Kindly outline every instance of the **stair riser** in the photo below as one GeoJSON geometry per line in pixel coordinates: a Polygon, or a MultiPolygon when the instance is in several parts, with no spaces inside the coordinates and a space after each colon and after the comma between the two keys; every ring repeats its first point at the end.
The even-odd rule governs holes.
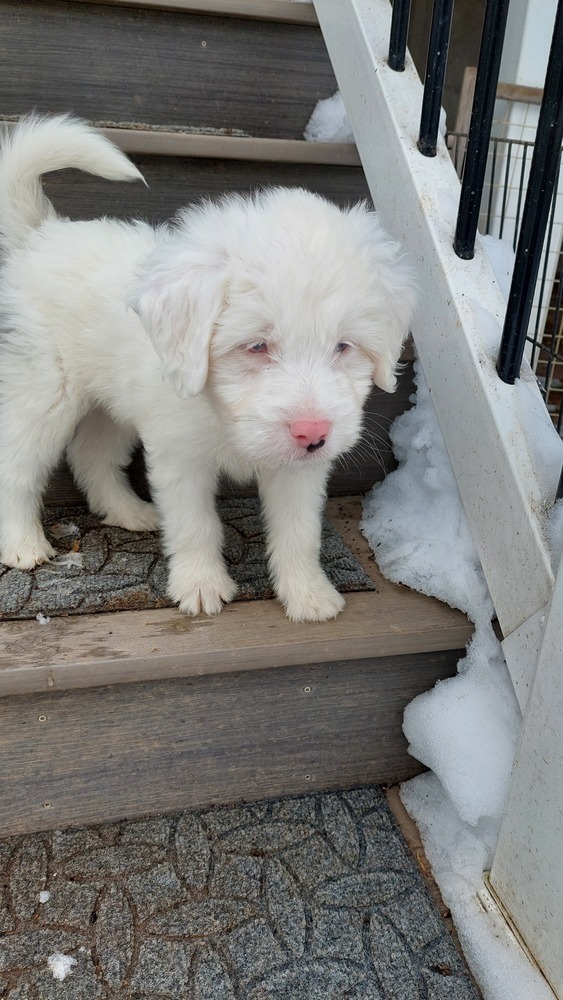
{"type": "Polygon", "coordinates": [[[95,688],[3,699],[0,705],[0,836],[113,820],[218,803],[230,803],[331,788],[343,788],[375,782],[392,783],[412,777],[421,767],[408,753],[401,729],[403,708],[417,694],[455,672],[459,650],[440,653],[345,662],[95,688]]]}

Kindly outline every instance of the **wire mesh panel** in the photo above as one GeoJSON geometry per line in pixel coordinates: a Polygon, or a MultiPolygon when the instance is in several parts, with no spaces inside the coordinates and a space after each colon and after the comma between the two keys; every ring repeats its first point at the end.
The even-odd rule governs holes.
{"type": "MultiPolygon", "coordinates": [[[[526,356],[537,376],[549,410],[559,432],[563,433],[563,259],[562,246],[563,224],[563,194],[558,193],[552,203],[540,270],[536,284],[532,313],[528,327],[526,356]]],[[[533,140],[493,137],[490,143],[486,173],[479,215],[479,232],[508,242],[515,250],[519,234],[523,208],[534,144],[533,140]]],[[[467,138],[466,133],[452,132],[447,135],[448,147],[458,175],[463,176],[467,138]]],[[[555,188],[559,192],[559,176],[555,188]]]]}

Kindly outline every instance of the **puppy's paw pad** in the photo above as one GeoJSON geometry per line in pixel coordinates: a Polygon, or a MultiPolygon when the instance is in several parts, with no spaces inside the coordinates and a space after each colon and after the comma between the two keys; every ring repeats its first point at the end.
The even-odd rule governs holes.
{"type": "Polygon", "coordinates": [[[160,521],[156,507],[152,504],[139,499],[137,503],[133,503],[108,511],[102,523],[123,528],[130,531],[154,531],[158,530],[160,521]]]}
{"type": "Polygon", "coordinates": [[[295,622],[322,622],[336,617],[345,608],[345,601],[343,597],[325,577],[300,593],[291,595],[287,600],[283,601],[288,618],[295,622]]]}
{"type": "Polygon", "coordinates": [[[201,613],[211,616],[216,615],[222,610],[223,604],[231,601],[236,593],[238,587],[226,572],[206,580],[200,579],[187,586],[185,582],[180,592],[178,587],[169,587],[169,596],[179,604],[179,608],[182,613],[190,615],[197,615],[201,613]]]}
{"type": "Polygon", "coordinates": [[[10,567],[21,570],[28,571],[33,569],[37,566],[47,562],[54,558],[57,554],[55,548],[44,538],[12,546],[5,546],[0,554],[0,562],[10,567]]]}

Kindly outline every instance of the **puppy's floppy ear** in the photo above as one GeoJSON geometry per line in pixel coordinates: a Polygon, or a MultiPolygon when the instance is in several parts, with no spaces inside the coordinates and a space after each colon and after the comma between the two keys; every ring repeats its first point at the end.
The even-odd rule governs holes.
{"type": "Polygon", "coordinates": [[[209,351],[212,334],[224,304],[228,265],[228,254],[219,248],[183,247],[174,239],[159,248],[150,256],[130,301],[147,332],[163,365],[164,373],[179,396],[185,398],[197,395],[204,387],[208,376],[209,351]]]}

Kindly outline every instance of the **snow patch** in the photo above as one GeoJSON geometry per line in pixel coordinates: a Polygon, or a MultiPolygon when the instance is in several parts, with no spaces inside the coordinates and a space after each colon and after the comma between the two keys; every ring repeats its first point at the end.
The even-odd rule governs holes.
{"type": "Polygon", "coordinates": [[[473,829],[460,818],[437,777],[427,772],[402,785],[401,798],[407,810],[417,823],[428,859],[445,903],[450,909],[465,957],[485,1000],[556,1000],[550,987],[526,956],[504,922],[495,913],[485,909],[480,900],[483,887],[483,871],[490,867],[498,835],[498,822],[483,817],[473,829]]]}
{"type": "Polygon", "coordinates": [[[459,662],[457,677],[439,682],[434,689],[417,697],[406,709],[403,728],[409,742],[409,752],[436,773],[461,819],[474,827],[482,817],[501,818],[521,722],[521,716],[500,645],[491,626],[492,603],[421,366],[415,362],[415,379],[418,389],[416,406],[396,420],[391,430],[392,445],[400,466],[366,496],[361,529],[373,548],[380,570],[390,579],[437,598],[465,612],[477,626],[465,659],[459,662]]]}
{"type": "Polygon", "coordinates": [[[481,239],[494,271],[499,288],[505,300],[507,300],[511,282],[515,256],[512,244],[506,240],[498,239],[490,235],[483,235],[481,239]]]}
{"type": "Polygon", "coordinates": [[[353,144],[355,140],[340,91],[336,91],[331,97],[319,101],[316,105],[312,115],[304,131],[304,138],[311,142],[336,142],[353,144]]]}
{"type": "Polygon", "coordinates": [[[62,982],[71,972],[73,968],[77,963],[77,960],[71,956],[60,953],[55,953],[47,958],[47,964],[54,978],[62,982]]]}

